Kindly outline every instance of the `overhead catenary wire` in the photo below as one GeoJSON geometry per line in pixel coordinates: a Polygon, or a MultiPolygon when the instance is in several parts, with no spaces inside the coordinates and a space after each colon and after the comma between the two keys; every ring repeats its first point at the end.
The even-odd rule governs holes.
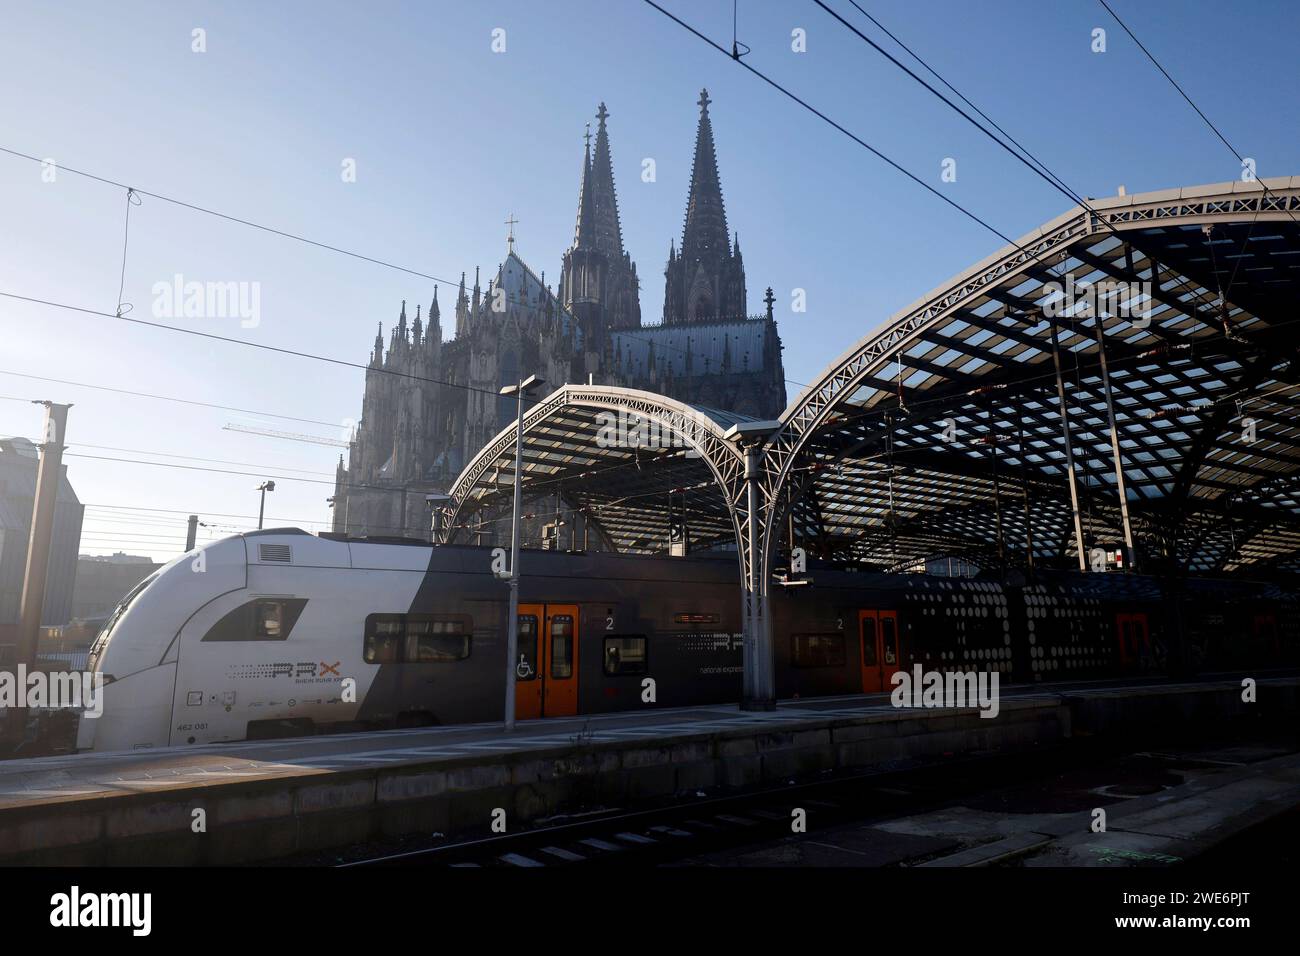
{"type": "Polygon", "coordinates": [[[65,447],[72,448],[86,448],[170,458],[175,458],[212,464],[228,464],[282,471],[287,471],[326,477],[332,473],[291,467],[281,465],[265,466],[261,463],[243,461],[219,459],[112,446],[108,446],[76,442],[71,442],[65,447]]]}
{"type": "MultiPolygon", "coordinates": [[[[950,206],[988,230],[1022,254],[1029,255],[1023,247],[983,219],[948,197],[889,157],[769,76],[738,57],[735,62],[770,86],[832,127],[950,206]]],[[[961,109],[868,38],[819,0],[813,0],[905,71],[1038,175],[1083,207],[1095,213],[1091,206],[1045,167],[1039,169],[1009,146],[1000,140],[961,109]]],[[[688,23],[665,9],[653,0],[643,1],[678,25],[722,54],[730,56],[722,46],[688,23]]],[[[1097,220],[1123,241],[1118,231],[1100,215],[1097,220]]]]}
{"type": "Polygon", "coordinates": [[[440,380],[387,368],[381,365],[369,365],[338,358],[220,335],[195,329],[188,329],[124,315],[117,315],[85,307],[0,290],[0,297],[66,310],[71,312],[108,318],[143,326],[202,338],[336,365],[364,371],[372,371],[405,379],[498,397],[498,391],[480,388],[466,384],[440,380]]]}
{"type": "Polygon", "coordinates": [[[129,240],[130,214],[132,205],[139,205],[140,201],[134,190],[128,187],[126,191],[122,257],[119,288],[116,311],[118,317],[122,316],[125,311],[130,311],[132,306],[123,302],[123,298],[125,287],[129,240]]]}
{"type": "MultiPolygon", "coordinates": [[[[1169,82],[1186,102],[1198,115],[1239,162],[1245,162],[1246,157],[1230,143],[1224,135],[1158,60],[1114,10],[1106,0],[1098,0],[1101,5],[1122,28],[1156,68],[1169,82]]],[[[1257,178],[1256,180],[1266,193],[1271,192],[1266,184],[1257,178]]],[[[1297,222],[1295,215],[1284,208],[1292,222],[1297,222]]]]}
{"type": "MultiPolygon", "coordinates": [[[[1228,141],[1226,137],[1152,53],[1128,25],[1105,0],[1099,0],[1100,4],[1121,27],[1150,61],[1230,152],[1243,167],[1248,159],[1228,141]]],[[[1245,256],[1239,255],[1231,273],[1226,290],[1220,287],[1220,304],[1224,311],[1226,320],[1227,301],[1245,256]]],[[[1252,233],[1259,215],[1257,211],[1243,241],[1242,252],[1252,233]]],[[[1261,178],[1254,178],[1266,195],[1275,195],[1261,178]]],[[[1294,214],[1284,202],[1281,207],[1293,224],[1298,222],[1294,214]]],[[[1213,253],[1211,237],[1207,231],[1207,243],[1213,253]]]]}
{"type": "MultiPolygon", "coordinates": [[[[1077,192],[1026,147],[1016,140],[929,65],[925,60],[884,27],[854,0],[848,0],[858,10],[885,33],[925,69],[990,124],[1016,148],[1002,140],[905,65],[821,0],[812,0],[815,4],[930,92],[986,136],[1049,184],[1092,215],[1097,223],[1122,242],[1127,242],[1122,233],[1094,208],[1087,199],[1077,192]]],[[[1243,253],[1258,216],[1257,212],[1240,246],[1243,253]]],[[[1261,182],[1265,195],[1270,191],[1261,182]]],[[[1289,217],[1295,222],[1294,216],[1288,212],[1289,217]]],[[[1237,268],[1242,264],[1239,258],[1237,268]]]]}
{"type": "MultiPolygon", "coordinates": [[[[742,59],[734,59],[739,65],[865,149],[934,196],[1016,248],[1020,248],[1018,244],[989,223],[942,193],[897,162],[781,84],[742,59]]],[[[706,35],[652,0],[642,1],[720,53],[732,60],[730,52],[706,35]]]]}
{"type": "MultiPolygon", "coordinates": [[[[439,283],[454,284],[445,279],[379,258],[362,254],[271,226],[221,212],[217,210],[141,188],[69,166],[59,165],[58,170],[128,191],[132,194],[157,200],[196,212],[336,253],[439,283]]],[[[44,165],[46,160],[9,147],[0,146],[0,152],[44,165]]]]}
{"type": "MultiPolygon", "coordinates": [[[[121,300],[125,286],[127,243],[129,235],[130,205],[140,205],[140,197],[148,197],[237,224],[376,265],[453,287],[457,285],[455,281],[403,266],[384,259],[359,253],[282,229],[239,217],[204,206],[132,186],[128,184],[73,167],[59,165],[60,170],[92,181],[126,190],[127,200],[122,259],[121,280],[115,317],[122,318],[129,309],[123,310],[121,300]]],[[[44,165],[46,160],[10,147],[0,146],[0,152],[44,165]]],[[[506,300],[527,309],[534,309],[540,311],[539,307],[507,295],[506,300]]],[[[662,343],[650,343],[652,346],[684,353],[682,349],[662,343]]],[[[787,379],[787,383],[802,387],[807,387],[802,383],[787,379]]],[[[649,342],[636,336],[627,337],[649,342]]]]}
{"type": "MultiPolygon", "coordinates": [[[[331,427],[340,427],[340,421],[328,421],[287,415],[261,410],[230,406],[206,402],[174,396],[168,396],[63,379],[41,376],[4,369],[0,369],[0,374],[50,383],[58,384],[173,403],[189,405],[308,424],[316,424],[331,427]]],[[[27,399],[14,399],[22,402],[27,399]]]]}

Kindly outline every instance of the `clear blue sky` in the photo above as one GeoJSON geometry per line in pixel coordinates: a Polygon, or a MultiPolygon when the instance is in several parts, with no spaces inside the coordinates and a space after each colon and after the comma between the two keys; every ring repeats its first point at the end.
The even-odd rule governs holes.
{"type": "MultiPolygon", "coordinates": [[[[1003,244],[637,0],[460,3],[8,2],[0,16],[0,145],[451,279],[480,265],[489,276],[505,253],[505,218],[516,215],[519,253],[554,284],[573,229],[584,124],[607,102],[624,238],[642,277],[642,315],[658,320],[669,241],[680,236],[700,87],[709,87],[729,225],[740,234],[753,312],[768,284],[775,289],[788,378],[801,383],[888,316],[1003,244]],[[808,312],[790,313],[792,289],[807,289],[808,312]],[[206,29],[207,53],[191,52],[191,30],[206,29]],[[645,157],[657,161],[657,182],[640,181],[645,157]],[[357,160],[357,182],[341,180],[343,159],[357,160]],[[491,32],[505,29],[506,52],[492,53],[491,32]]],[[[0,395],[73,402],[68,440],[75,454],[140,459],[143,451],[256,463],[248,477],[69,457],[70,477],[88,509],[83,552],[178,553],[188,511],[224,528],[248,527],[255,512],[261,474],[330,479],[338,449],[225,431],[227,422],[338,436],[360,409],[362,372],[0,299],[0,370],[126,388],[340,423],[335,429],[132,398],[0,374],[0,395]],[[133,524],[101,506],[159,509],[133,524]]],[[[1237,179],[1240,166],[1094,0],[863,0],[863,5],[1085,196],[1237,179]],[[1107,53],[1090,52],[1093,28],[1107,29],[1107,53]]],[[[1054,217],[1071,205],[810,3],[739,1],[739,32],[753,63],[1013,238],[1054,217]],[[792,29],[807,30],[807,53],[791,52],[792,29]],[[957,182],[940,182],[940,163],[957,160],[957,182]]],[[[434,283],[149,200],[133,210],[124,299],[149,319],[153,284],[183,273],[187,280],[260,282],[261,325],[245,329],[237,319],[174,320],[207,331],[364,362],[379,320],[391,327],[402,299],[428,306],[434,283]]],[[[1300,6],[1290,1],[1113,0],[1116,9],[1264,177],[1300,173],[1300,131],[1293,109],[1300,71],[1294,49],[1300,6]]],[[[0,290],[114,312],[121,265],[124,192],[64,173],[45,184],[38,165],[0,154],[0,290]]],[[[267,506],[272,525],[327,521],[330,486],[280,480],[267,506]]],[[[729,0],[664,0],[669,8],[729,47],[733,9],[729,0]]],[[[0,434],[37,435],[41,409],[0,400],[0,434]]],[[[832,4],[880,38],[845,0],[832,4]]]]}

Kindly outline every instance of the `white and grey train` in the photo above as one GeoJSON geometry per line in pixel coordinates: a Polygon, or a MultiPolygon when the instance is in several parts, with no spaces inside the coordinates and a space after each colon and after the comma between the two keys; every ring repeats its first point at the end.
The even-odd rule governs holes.
{"type": "MultiPolygon", "coordinates": [[[[77,723],[77,749],[98,751],[186,745],[347,729],[491,721],[502,717],[508,588],[492,572],[491,549],[274,529],[227,537],[169,563],[128,593],[94,640],[88,666],[104,676],[102,716],[77,723]]],[[[1184,579],[1175,583],[1140,575],[1043,572],[1030,579],[960,579],[815,568],[811,586],[777,591],[770,600],[777,693],[782,698],[889,690],[891,674],[919,663],[931,669],[999,670],[1007,681],[1044,681],[1294,663],[1300,627],[1297,598],[1289,588],[1236,580],[1184,579]]],[[[734,554],[676,558],[525,550],[522,556],[515,708],[520,719],[733,701],[740,697],[743,660],[737,563],[734,554]],[[647,676],[656,683],[653,703],[642,693],[647,676]]]]}

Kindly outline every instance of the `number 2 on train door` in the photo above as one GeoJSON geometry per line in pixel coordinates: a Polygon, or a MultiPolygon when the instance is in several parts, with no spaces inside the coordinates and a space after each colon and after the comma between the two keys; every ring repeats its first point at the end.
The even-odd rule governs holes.
{"type": "Polygon", "coordinates": [[[859,610],[859,617],[862,687],[863,693],[873,693],[887,691],[891,688],[890,678],[901,668],[901,650],[898,639],[897,611],[859,610]]]}
{"type": "Polygon", "coordinates": [[[576,715],[578,700],[578,610],[576,606],[562,605],[519,605],[518,645],[516,664],[516,715],[518,719],[576,715]]]}

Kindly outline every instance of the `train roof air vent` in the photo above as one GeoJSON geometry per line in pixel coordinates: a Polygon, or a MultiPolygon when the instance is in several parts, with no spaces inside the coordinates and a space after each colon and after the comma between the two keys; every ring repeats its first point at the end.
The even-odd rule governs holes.
{"type": "Polygon", "coordinates": [[[259,556],[261,561],[268,562],[274,562],[291,563],[292,557],[290,545],[259,543],[259,556]]]}

